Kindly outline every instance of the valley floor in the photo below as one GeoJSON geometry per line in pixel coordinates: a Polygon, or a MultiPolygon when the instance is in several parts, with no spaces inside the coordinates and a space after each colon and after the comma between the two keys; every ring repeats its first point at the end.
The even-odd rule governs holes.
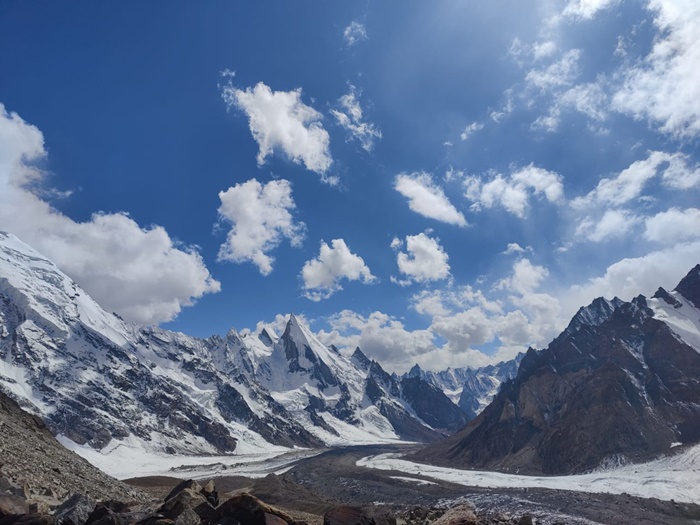
{"type": "MultiPolygon", "coordinates": [[[[686,501],[700,501],[696,496],[699,485],[694,481],[700,458],[700,446],[670,458],[649,464],[622,468],[593,475],[552,478],[529,478],[521,476],[442,469],[402,461],[399,456],[412,448],[404,446],[378,445],[335,448],[307,457],[298,457],[272,476],[265,476],[278,459],[272,458],[266,461],[206,472],[201,470],[170,470],[168,476],[214,478],[218,486],[234,490],[245,489],[269,503],[319,515],[337,504],[384,504],[394,509],[450,507],[461,501],[471,501],[481,512],[520,516],[528,512],[540,525],[567,524],[668,525],[690,525],[700,523],[700,506],[686,501]],[[639,487],[650,487],[646,497],[635,497],[631,491],[616,487],[616,483],[631,483],[636,476],[639,487]],[[257,467],[263,468],[253,476],[246,475],[257,467]]],[[[218,459],[231,462],[234,458],[218,459]]],[[[137,485],[140,480],[129,480],[137,485]]]]}

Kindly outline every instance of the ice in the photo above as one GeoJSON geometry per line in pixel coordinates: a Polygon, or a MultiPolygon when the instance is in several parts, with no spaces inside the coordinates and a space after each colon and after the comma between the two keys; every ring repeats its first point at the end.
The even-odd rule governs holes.
{"type": "Polygon", "coordinates": [[[628,494],[640,497],[694,503],[700,502],[700,444],[686,450],[644,464],[631,464],[604,471],[578,475],[564,476],[525,476],[484,471],[452,469],[411,462],[401,458],[400,454],[391,453],[365,457],[356,462],[358,466],[383,470],[392,470],[470,486],[493,488],[545,488],[596,493],[628,494]]]}
{"type": "Polygon", "coordinates": [[[675,291],[669,294],[683,306],[676,308],[659,298],[648,299],[648,303],[654,313],[654,317],[666,323],[677,336],[687,344],[700,352],[700,310],[696,308],[679,293],[675,291]]]}

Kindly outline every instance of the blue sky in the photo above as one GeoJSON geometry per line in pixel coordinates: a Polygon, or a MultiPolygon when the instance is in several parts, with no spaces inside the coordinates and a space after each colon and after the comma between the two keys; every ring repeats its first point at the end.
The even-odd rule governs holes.
{"type": "Polygon", "coordinates": [[[392,369],[403,371],[416,361],[427,368],[480,364],[511,356],[530,345],[544,347],[579,307],[599,295],[629,297],[674,285],[700,258],[700,87],[699,58],[700,9],[693,0],[547,0],[480,2],[271,2],[267,4],[223,2],[25,2],[0,2],[0,225],[45,253],[108,309],[139,323],[156,324],[200,336],[281,323],[286,312],[301,314],[325,342],[352,349],[357,344],[392,369]]]}

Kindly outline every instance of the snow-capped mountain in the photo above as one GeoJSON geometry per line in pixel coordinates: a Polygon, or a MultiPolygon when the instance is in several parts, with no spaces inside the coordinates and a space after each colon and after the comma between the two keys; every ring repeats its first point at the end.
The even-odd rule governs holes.
{"type": "MultiPolygon", "coordinates": [[[[52,430],[69,446],[86,446],[106,452],[120,446],[181,453],[228,453],[233,451],[268,450],[292,446],[313,447],[331,444],[363,443],[393,440],[430,440],[458,427],[453,420],[423,419],[413,407],[414,401],[378,364],[366,358],[358,363],[359,348],[354,357],[345,357],[333,348],[326,347],[292,315],[281,337],[265,329],[259,334],[230,331],[226,336],[201,339],[157,328],[136,326],[106,312],[45,257],[10,234],[0,233],[0,389],[11,395],[27,409],[42,416],[52,430]]],[[[436,402],[452,403],[440,392],[436,402]]]]}
{"type": "Polygon", "coordinates": [[[536,473],[558,474],[582,472],[614,463],[644,461],[665,452],[677,445],[700,442],[700,268],[698,264],[671,293],[661,288],[649,299],[640,295],[628,303],[616,298],[610,301],[600,298],[578,312],[564,331],[544,350],[527,352],[514,379],[505,383],[491,404],[462,430],[443,441],[430,446],[416,455],[420,460],[445,464],[536,473]]]}
{"type": "Polygon", "coordinates": [[[416,364],[404,377],[420,378],[443,391],[450,399],[462,409],[469,420],[475,418],[493,399],[503,382],[514,377],[524,353],[520,353],[514,359],[478,368],[467,367],[459,368],[449,368],[440,372],[424,371],[416,364]]]}

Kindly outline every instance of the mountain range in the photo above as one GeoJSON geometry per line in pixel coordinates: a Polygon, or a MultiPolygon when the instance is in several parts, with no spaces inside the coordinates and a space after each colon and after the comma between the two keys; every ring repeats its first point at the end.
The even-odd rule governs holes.
{"type": "Polygon", "coordinates": [[[454,467],[482,468],[523,473],[566,474],[648,459],[681,445],[700,442],[700,264],[670,292],[660,288],[650,299],[640,295],[630,301],[598,299],[578,311],[564,331],[543,350],[530,349],[512,360],[485,367],[424,371],[417,365],[404,375],[390,373],[358,348],[348,354],[325,344],[291,313],[281,336],[266,328],[257,333],[232,329],[226,335],[201,339],[159,328],[135,325],[105,311],[49,259],[10,234],[0,232],[0,390],[42,419],[63,444],[74,450],[91,449],[107,454],[118,449],[138,449],[147,453],[218,454],[286,451],[290,447],[315,447],[408,441],[431,443],[412,459],[454,467]]]}
{"type": "Polygon", "coordinates": [[[676,447],[700,442],[700,268],[699,264],[670,292],[660,287],[651,299],[640,295],[629,302],[599,298],[578,311],[564,331],[542,351],[529,350],[522,360],[516,378],[505,382],[491,404],[463,429],[443,441],[429,446],[414,456],[416,460],[452,466],[510,471],[524,473],[567,474],[589,471],[623,463],[643,461],[667,452],[676,447]]]}
{"type": "MultiPolygon", "coordinates": [[[[259,333],[230,331],[225,337],[215,336],[201,339],[157,328],[134,325],[104,310],[52,262],[11,234],[0,233],[0,388],[31,412],[43,417],[48,427],[67,445],[85,446],[106,452],[122,445],[160,452],[191,454],[216,454],[274,449],[278,447],[307,447],[389,441],[434,441],[464,426],[469,417],[445,393],[439,383],[414,374],[399,376],[386,372],[379,363],[368,358],[358,347],[350,356],[324,344],[292,314],[281,336],[266,328],[259,333]]],[[[490,396],[491,390],[476,395],[490,396]]]]}

